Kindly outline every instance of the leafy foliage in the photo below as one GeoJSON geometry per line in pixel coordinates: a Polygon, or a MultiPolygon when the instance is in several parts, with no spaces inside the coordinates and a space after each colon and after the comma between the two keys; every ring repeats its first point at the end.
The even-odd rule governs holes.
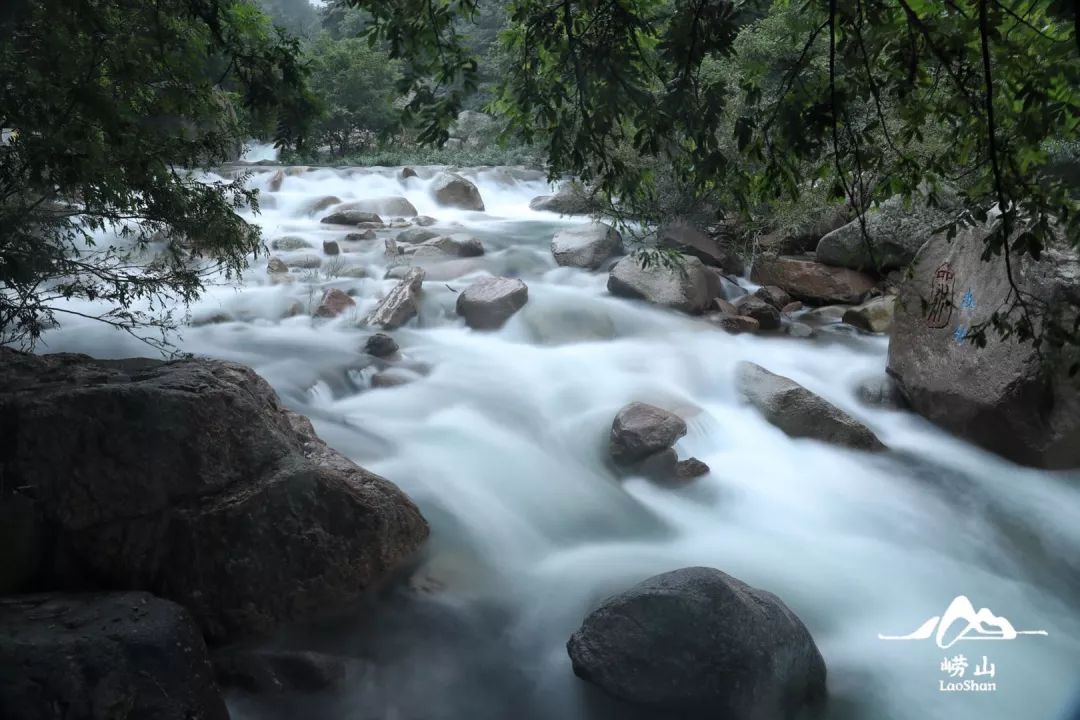
{"type": "Polygon", "coordinates": [[[312,107],[295,41],[273,31],[264,15],[249,3],[231,0],[36,0],[9,6],[0,29],[0,128],[8,129],[0,146],[0,342],[32,345],[59,313],[80,313],[61,299],[104,300],[110,307],[98,318],[129,331],[156,320],[152,313],[172,297],[187,302],[197,296],[210,270],[241,271],[248,255],[261,249],[260,232],[235,214],[239,207],[258,204],[255,193],[244,188],[243,179],[207,184],[185,169],[219,163],[237,156],[242,130],[234,107],[238,103],[253,115],[276,111],[279,143],[296,140],[312,107]]]}

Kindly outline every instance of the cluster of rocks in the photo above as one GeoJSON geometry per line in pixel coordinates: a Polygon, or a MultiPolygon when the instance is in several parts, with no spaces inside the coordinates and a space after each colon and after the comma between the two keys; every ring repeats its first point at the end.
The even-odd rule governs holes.
{"type": "Polygon", "coordinates": [[[285,624],[343,611],[411,559],[428,535],[428,526],[417,508],[394,484],[359,467],[325,445],[304,418],[283,408],[270,386],[249,368],[221,361],[96,360],[80,355],[29,355],[0,348],[0,422],[6,441],[0,459],[0,516],[18,520],[4,523],[6,561],[0,565],[0,610],[0,706],[13,718],[59,717],[55,708],[67,708],[65,717],[177,718],[226,718],[227,714],[211,670],[207,647],[268,635],[285,624]]]}
{"type": "Polygon", "coordinates": [[[609,451],[611,459],[620,471],[636,473],[661,483],[684,482],[709,472],[708,465],[694,457],[680,461],[674,447],[675,442],[687,433],[687,425],[682,418],[661,408],[641,402],[634,402],[622,408],[615,417],[611,427],[609,439],[609,451]]]}

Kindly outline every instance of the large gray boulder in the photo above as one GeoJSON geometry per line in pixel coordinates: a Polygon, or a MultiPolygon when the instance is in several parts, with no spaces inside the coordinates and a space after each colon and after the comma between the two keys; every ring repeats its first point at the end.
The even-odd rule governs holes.
{"type": "Polygon", "coordinates": [[[36,594],[0,598],[0,714],[6,720],[225,720],[230,716],[214,680],[204,641],[189,613],[175,603],[141,592],[124,593],[36,594]]]}
{"type": "Polygon", "coordinates": [[[558,265],[595,270],[602,266],[606,261],[622,252],[623,248],[622,238],[618,231],[608,225],[601,223],[591,223],[561,230],[553,237],[551,245],[553,255],[558,265]]]}
{"type": "Polygon", "coordinates": [[[480,239],[461,233],[455,233],[450,235],[434,237],[416,246],[414,255],[418,257],[447,257],[466,258],[479,257],[485,255],[485,249],[480,239]]]}
{"type": "Polygon", "coordinates": [[[816,257],[818,261],[829,265],[884,274],[889,271],[906,267],[913,259],[921,246],[934,230],[950,222],[955,214],[949,210],[929,207],[905,208],[901,198],[895,197],[864,213],[865,233],[858,218],[822,237],[816,248],[816,257]]]}
{"type": "Polygon", "coordinates": [[[644,300],[655,304],[693,314],[699,314],[711,308],[712,302],[719,294],[719,280],[697,257],[679,256],[673,266],[657,261],[649,262],[648,266],[643,265],[643,258],[631,255],[621,259],[610,271],[607,288],[613,295],[644,300]]]}
{"type": "Polygon", "coordinates": [[[720,237],[707,234],[699,228],[684,221],[674,221],[659,228],[657,232],[657,242],[660,247],[676,250],[684,254],[696,257],[708,265],[720,268],[725,272],[735,275],[742,275],[746,269],[743,261],[720,237]]]}
{"type": "Polygon", "coordinates": [[[529,207],[534,210],[558,213],[562,215],[588,215],[595,208],[586,191],[577,184],[571,183],[563,186],[553,195],[538,196],[530,201],[529,207]]]}
{"type": "Polygon", "coordinates": [[[465,319],[466,324],[471,328],[481,330],[491,330],[501,328],[506,321],[526,304],[528,299],[528,289],[525,283],[518,279],[499,277],[479,279],[461,292],[456,300],[456,312],[465,319]]]}
{"type": "MultiPolygon", "coordinates": [[[[987,229],[979,227],[962,231],[950,242],[935,236],[924,245],[913,265],[911,278],[900,287],[889,348],[888,372],[896,379],[911,408],[942,427],[1018,463],[1047,468],[1074,468],[1080,466],[1080,395],[1077,378],[1068,376],[1069,367],[1080,359],[1076,350],[1057,351],[1047,343],[1041,351],[1014,336],[1003,340],[992,327],[986,330],[986,346],[980,349],[965,339],[971,328],[987,321],[995,311],[1015,323],[1020,317],[1021,309],[1009,310],[1013,296],[1003,257],[981,261],[987,229]]],[[[1050,248],[1039,262],[1013,254],[1013,278],[1026,299],[1037,329],[1045,319],[1041,304],[1059,314],[1066,327],[1071,327],[1080,303],[1080,265],[1074,250],[1050,248]]]]}
{"type": "Polygon", "coordinates": [[[373,311],[367,317],[366,324],[390,330],[399,328],[415,316],[419,309],[419,297],[426,274],[424,268],[414,267],[409,270],[395,287],[384,297],[373,311]]]}
{"type": "MultiPolygon", "coordinates": [[[[349,212],[357,212],[373,214],[380,217],[367,220],[359,220],[356,222],[376,222],[381,224],[381,217],[412,217],[418,214],[416,209],[409,200],[400,196],[384,196],[347,202],[334,208],[331,216],[349,212]]],[[[328,222],[324,217],[323,222],[328,222]]]]}
{"type": "Polygon", "coordinates": [[[751,279],[758,284],[776,286],[790,294],[793,298],[815,305],[840,303],[853,304],[860,302],[876,286],[874,279],[864,273],[846,268],[835,267],[801,257],[775,256],[763,255],[756,260],[752,268],[751,279]]]}
{"type": "Polygon", "coordinates": [[[883,450],[884,446],[872,431],[842,410],[788,378],[774,374],[754,363],[742,362],[737,366],[736,383],[739,394],[763,414],[766,420],[792,437],[814,439],[857,449],[874,451],[883,450]]]}
{"type": "Polygon", "coordinates": [[[634,402],[622,408],[616,416],[611,427],[609,442],[609,450],[613,460],[620,465],[629,465],[640,462],[652,455],[670,449],[676,441],[687,433],[687,426],[684,420],[678,416],[655,406],[639,402],[634,402]]]}
{"type": "Polygon", "coordinates": [[[826,694],[826,665],[809,632],[796,615],[775,595],[752,587],[714,568],[690,567],[655,576],[622,593],[610,597],[588,615],[567,645],[575,674],[609,694],[660,720],[789,720],[809,706],[819,706],[826,694]]]}
{"type": "Polygon", "coordinates": [[[147,590],[186,606],[213,642],[270,632],[285,622],[305,620],[344,609],[411,557],[427,536],[427,524],[413,503],[392,483],[359,467],[323,444],[305,418],[283,408],[271,387],[251,369],[237,364],[210,360],[153,361],[149,360],[100,361],[81,355],[29,355],[0,348],[0,431],[8,450],[0,456],[0,505],[20,497],[32,500],[39,532],[23,536],[24,543],[42,542],[37,577],[20,591],[94,588],[147,590]]]}
{"type": "Polygon", "coordinates": [[[443,172],[435,177],[430,187],[430,192],[437,202],[442,205],[467,210],[483,211],[485,208],[484,203],[477,187],[470,181],[455,173],[443,172]]]}

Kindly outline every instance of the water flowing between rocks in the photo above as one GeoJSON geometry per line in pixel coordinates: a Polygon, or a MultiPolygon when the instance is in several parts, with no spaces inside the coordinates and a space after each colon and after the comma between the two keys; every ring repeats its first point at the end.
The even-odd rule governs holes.
{"type": "MultiPolygon", "coordinates": [[[[511,168],[465,170],[487,204],[484,213],[437,206],[428,193],[431,170],[403,181],[399,168],[314,169],[284,176],[277,192],[264,192],[260,223],[268,242],[290,235],[311,246],[272,254],[318,256],[322,267],[292,272],[293,282],[272,282],[261,256],[237,285],[221,280],[196,304],[178,345],[185,351],[247,363],[268,379],[289,406],[311,417],[322,438],[356,462],[394,481],[418,502],[432,526],[432,536],[410,589],[385,593],[359,615],[287,634],[277,643],[372,659],[345,697],[318,707],[299,697],[272,709],[235,700],[233,715],[253,720],[279,715],[359,719],[542,718],[566,720],[593,717],[591,691],[572,674],[565,641],[597,600],[659,572],[692,565],[713,566],[778,595],[807,623],[829,666],[829,720],[966,720],[1059,717],[1079,687],[1080,493],[1075,476],[1022,469],[960,442],[910,413],[865,406],[855,396],[858,382],[884,373],[887,340],[827,326],[813,339],[728,334],[701,320],[610,296],[605,274],[555,266],[549,243],[556,230],[586,220],[530,210],[529,199],[551,191],[540,175],[511,168]],[[463,232],[482,240],[487,254],[469,259],[464,276],[426,281],[418,320],[393,333],[413,382],[389,388],[369,387],[380,363],[362,352],[369,330],[356,324],[392,286],[382,243],[400,230],[379,230],[374,240],[344,240],[349,229],[320,223],[319,201],[330,195],[343,201],[403,195],[442,232],[463,232]],[[891,450],[882,454],[861,453],[786,436],[741,402],[732,386],[736,364],[745,359],[790,377],[867,423],[891,450]],[[676,449],[708,462],[712,473],[676,490],[640,479],[617,480],[607,463],[607,434],[616,411],[636,399],[678,411],[690,427],[676,449]],[[1017,629],[1046,629],[1048,636],[939,648],[932,642],[885,642],[877,636],[910,633],[959,595],[1010,620],[1017,629]],[[519,277],[528,284],[529,302],[498,332],[469,331],[454,310],[457,293],[484,273],[519,277]],[[940,693],[942,660],[963,652],[973,667],[985,656],[996,666],[995,693],[940,693]],[[326,288],[349,291],[358,306],[335,319],[311,318],[326,288]],[[325,256],[322,241],[338,241],[342,254],[325,256]],[[339,274],[354,267],[366,267],[366,278],[339,274]]],[[[44,352],[75,351],[102,357],[146,355],[145,345],[95,323],[69,320],[45,338],[44,352]]],[[[266,190],[274,180],[273,171],[256,174],[250,183],[266,190]]]]}

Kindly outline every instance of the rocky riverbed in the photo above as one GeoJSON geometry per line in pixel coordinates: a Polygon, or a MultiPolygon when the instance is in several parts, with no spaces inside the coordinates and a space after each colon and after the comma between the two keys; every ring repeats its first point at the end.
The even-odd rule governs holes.
{"type": "MultiPolygon", "coordinates": [[[[165,639],[201,630],[221,684],[236,718],[566,718],[699,716],[721,706],[735,718],[770,718],[814,707],[830,720],[971,720],[1057,716],[1075,692],[1080,639],[1080,487],[1075,469],[1076,395],[1010,348],[991,348],[995,365],[1015,361],[1039,402],[1011,394],[956,332],[990,307],[1000,289],[950,250],[923,250],[920,281],[932,298],[938,270],[950,262],[950,317],[938,327],[915,302],[896,306],[898,283],[868,272],[840,218],[813,232],[831,266],[789,237],[745,262],[706,233],[677,225],[663,230],[662,243],[687,253],[679,266],[644,268],[630,256],[634,238],[575,214],[583,206],[526,168],[260,168],[250,182],[263,190],[261,223],[269,248],[237,284],[221,279],[190,311],[179,347],[212,360],[102,365],[75,358],[46,358],[0,388],[0,403],[21,420],[6,429],[5,472],[53,492],[27,498],[45,511],[48,560],[17,558],[35,589],[149,590],[188,609],[135,593],[85,606],[64,598],[49,613],[77,615],[71,626],[146,605],[165,639]],[[960,595],[1042,635],[954,647],[878,639],[913,631],[960,595]],[[942,659],[959,653],[996,664],[995,692],[942,695],[942,659]],[[1046,442],[995,425],[1018,412],[1049,429],[1046,442]],[[742,678],[755,692],[731,693],[732,678],[742,678]],[[685,652],[684,664],[645,662],[685,652]],[[955,379],[939,385],[940,356],[955,379]]],[[[82,353],[104,359],[146,355],[143,344],[95,324],[75,322],[46,335],[41,351],[82,353]]],[[[1031,287],[1071,293],[1076,279],[1063,263],[1052,279],[1032,269],[1031,287]]],[[[889,263],[911,263],[919,223],[904,223],[889,263]]],[[[171,679],[196,699],[208,692],[203,671],[182,668],[171,679]]],[[[24,603],[7,608],[5,618],[35,613],[24,603]]],[[[142,632],[130,617],[122,638],[142,632]]]]}

